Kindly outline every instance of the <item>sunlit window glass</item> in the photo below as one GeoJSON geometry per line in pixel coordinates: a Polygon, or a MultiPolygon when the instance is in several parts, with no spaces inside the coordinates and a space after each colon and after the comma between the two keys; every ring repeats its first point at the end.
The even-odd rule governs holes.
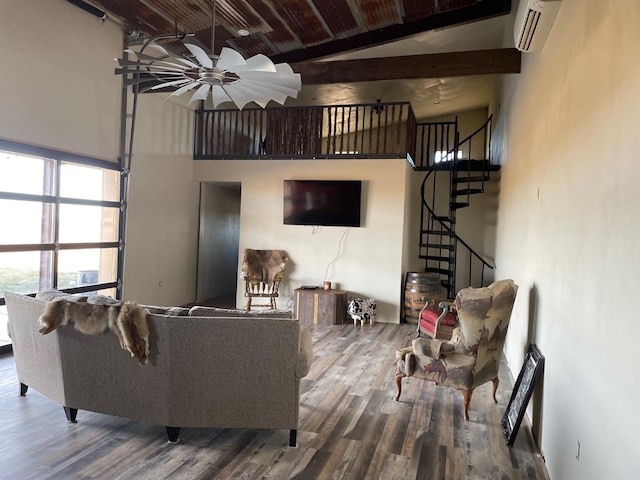
{"type": "Polygon", "coordinates": [[[58,265],[58,289],[70,288],[100,283],[112,282],[116,280],[117,252],[117,248],[104,248],[102,249],[90,249],[62,250],[59,252],[58,265]]]}
{"type": "Polygon", "coordinates": [[[28,244],[53,243],[53,215],[52,211],[55,207],[54,204],[29,201],[20,201],[0,199],[0,217],[2,220],[3,227],[0,227],[0,244],[28,244]]]}
{"type": "Polygon", "coordinates": [[[3,295],[6,291],[21,293],[34,293],[40,290],[51,288],[52,255],[52,251],[35,251],[33,252],[0,252],[0,291],[3,295]]]}
{"type": "Polygon", "coordinates": [[[0,151],[0,191],[17,193],[21,193],[39,195],[50,195],[54,194],[54,168],[55,162],[52,160],[32,157],[0,151]]]}
{"type": "Polygon", "coordinates": [[[114,208],[66,204],[60,205],[59,232],[59,241],[63,243],[112,242],[117,240],[117,226],[119,209],[114,208]]]}
{"type": "Polygon", "coordinates": [[[119,172],[93,167],[66,163],[62,163],[60,177],[60,197],[83,199],[111,201],[117,201],[119,194],[119,172]]]}

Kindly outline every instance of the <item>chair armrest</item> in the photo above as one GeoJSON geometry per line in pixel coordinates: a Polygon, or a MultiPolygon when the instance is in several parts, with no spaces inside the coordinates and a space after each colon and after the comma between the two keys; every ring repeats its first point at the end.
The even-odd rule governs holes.
{"type": "MultiPolygon", "coordinates": [[[[442,311],[435,323],[434,331],[437,335],[438,330],[441,325],[441,323],[451,310],[453,314],[454,313],[458,313],[453,302],[444,301],[439,303],[439,307],[442,311]]],[[[456,325],[459,323],[456,314],[456,325]]]]}
{"type": "Polygon", "coordinates": [[[296,377],[301,378],[307,375],[310,369],[313,359],[313,351],[311,334],[305,327],[300,332],[300,349],[298,355],[296,367],[296,377]]]}
{"type": "Polygon", "coordinates": [[[406,347],[396,351],[396,375],[400,374],[408,376],[413,376],[415,369],[415,358],[412,347],[406,347]]]}
{"type": "Polygon", "coordinates": [[[443,301],[438,304],[438,308],[444,310],[445,315],[449,310],[456,310],[455,303],[453,302],[447,301],[443,301]]]}
{"type": "Polygon", "coordinates": [[[442,356],[453,352],[455,348],[455,345],[449,341],[437,339],[426,339],[421,337],[413,340],[412,345],[413,353],[422,360],[426,357],[430,359],[438,359],[442,356]]]}

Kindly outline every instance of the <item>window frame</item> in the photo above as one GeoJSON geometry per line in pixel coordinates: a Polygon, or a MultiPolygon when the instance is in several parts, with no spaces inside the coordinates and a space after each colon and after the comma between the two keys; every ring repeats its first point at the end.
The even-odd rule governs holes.
{"type": "MultiPolygon", "coordinates": [[[[35,252],[52,251],[53,257],[52,261],[51,282],[52,288],[57,288],[59,251],[67,250],[117,248],[117,260],[115,281],[85,285],[60,289],[68,293],[81,293],[113,288],[116,288],[116,298],[122,298],[122,283],[124,255],[124,213],[125,209],[124,190],[125,176],[120,162],[114,162],[43,147],[34,146],[4,139],[0,139],[0,150],[19,155],[27,155],[53,161],[55,184],[54,195],[40,195],[0,191],[0,199],[6,200],[29,201],[54,205],[54,212],[51,219],[54,224],[52,241],[47,243],[15,244],[0,245],[0,253],[23,252],[35,252]],[[118,209],[118,237],[116,241],[102,242],[59,242],[59,221],[61,205],[79,205],[114,208],[118,209]],[[73,164],[104,169],[119,172],[120,176],[118,197],[116,201],[84,199],[65,197],[60,196],[60,172],[63,164],[73,164]]],[[[5,305],[4,292],[0,292],[0,306],[5,305]]]]}

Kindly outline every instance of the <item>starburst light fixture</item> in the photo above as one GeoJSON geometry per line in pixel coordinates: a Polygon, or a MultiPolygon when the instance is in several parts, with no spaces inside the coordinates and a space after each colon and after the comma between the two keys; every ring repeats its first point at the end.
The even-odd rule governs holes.
{"type": "Polygon", "coordinates": [[[259,54],[246,59],[238,52],[228,47],[223,47],[218,57],[214,55],[215,0],[213,1],[211,56],[196,44],[184,43],[192,56],[188,58],[174,55],[158,44],[149,41],[139,53],[130,49],[124,50],[127,54],[135,56],[135,60],[125,58],[117,59],[121,67],[115,70],[115,74],[132,75],[125,79],[125,86],[135,85],[139,93],[168,88],[176,88],[169,96],[175,96],[194,91],[189,103],[198,100],[205,100],[210,94],[215,108],[223,102],[233,102],[240,110],[249,103],[253,102],[264,108],[272,100],[282,105],[288,97],[296,98],[301,88],[300,74],[295,73],[287,63],[274,64],[266,55],[259,54]],[[142,52],[146,46],[152,51],[151,55],[142,52]]]}

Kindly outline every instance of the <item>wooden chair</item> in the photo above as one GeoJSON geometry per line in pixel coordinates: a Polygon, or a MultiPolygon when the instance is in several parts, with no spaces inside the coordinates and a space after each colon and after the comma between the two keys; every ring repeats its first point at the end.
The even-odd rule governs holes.
{"type": "Polygon", "coordinates": [[[431,298],[426,301],[425,305],[421,310],[418,316],[417,338],[424,334],[432,338],[447,340],[451,339],[454,328],[457,326],[458,322],[454,303],[440,298],[431,298]]]}
{"type": "Polygon", "coordinates": [[[245,296],[247,299],[246,310],[250,311],[252,307],[266,307],[273,310],[277,309],[276,300],[279,294],[279,286],[282,278],[282,274],[286,268],[288,258],[285,252],[281,250],[261,250],[245,249],[242,267],[242,272],[244,273],[245,287],[245,296]],[[268,303],[255,304],[252,302],[254,298],[264,298],[268,299],[268,303]]]}
{"type": "Polygon", "coordinates": [[[495,402],[498,383],[498,372],[503,348],[518,287],[513,280],[503,280],[492,283],[489,287],[463,289],[457,295],[455,301],[460,326],[454,329],[453,336],[447,341],[437,339],[415,338],[411,346],[396,351],[397,367],[395,381],[397,390],[396,401],[401,397],[401,380],[407,376],[420,377],[440,385],[448,385],[462,392],[464,404],[464,418],[469,420],[468,408],[472,393],[476,387],[489,381],[493,381],[493,397],[495,402]]]}

